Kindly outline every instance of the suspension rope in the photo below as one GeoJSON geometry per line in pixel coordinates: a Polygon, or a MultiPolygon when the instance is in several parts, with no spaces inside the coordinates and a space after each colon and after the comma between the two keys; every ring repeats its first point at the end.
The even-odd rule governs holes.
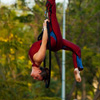
{"type": "MultiPolygon", "coordinates": [[[[48,80],[45,81],[45,87],[48,88],[50,84],[51,72],[51,43],[50,34],[49,23],[47,21],[47,26],[48,36],[48,40],[49,52],[49,76],[48,80]]],[[[45,63],[45,59],[44,61],[44,65],[47,65],[45,63]]],[[[45,66],[44,67],[45,69],[45,66]]]]}
{"type": "MultiPolygon", "coordinates": [[[[50,84],[51,70],[51,44],[50,35],[49,22],[47,22],[47,26],[48,38],[48,43],[47,44],[49,48],[49,75],[48,80],[45,81],[45,87],[48,88],[50,84]]],[[[49,19],[48,14],[48,9],[46,7],[45,15],[45,19],[49,19]]],[[[42,40],[43,33],[43,29],[42,31],[38,37],[38,41],[41,40],[42,40]]],[[[46,68],[46,56],[43,62],[44,62],[44,68],[46,68]]],[[[50,18],[50,20],[51,20],[51,19],[50,18]]]]}

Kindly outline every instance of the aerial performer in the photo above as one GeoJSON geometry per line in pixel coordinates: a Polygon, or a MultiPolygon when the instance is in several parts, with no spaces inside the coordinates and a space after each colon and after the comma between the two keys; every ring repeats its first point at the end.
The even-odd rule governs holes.
{"type": "Polygon", "coordinates": [[[48,50],[49,49],[48,44],[48,39],[47,24],[48,21],[49,25],[50,32],[51,46],[51,51],[55,52],[63,49],[64,50],[68,50],[72,52],[73,53],[72,58],[73,56],[74,71],[74,75],[77,82],[81,82],[80,70],[81,72],[83,69],[81,57],[81,52],[80,47],[67,40],[63,39],[61,33],[60,29],[56,16],[56,5],[55,0],[47,0],[46,6],[48,10],[48,16],[49,18],[45,20],[44,19],[43,26],[43,32],[42,39],[34,43],[33,44],[30,49],[29,52],[29,57],[32,63],[32,68],[31,75],[33,78],[33,79],[42,81],[42,79],[43,81],[45,76],[42,73],[45,71],[49,72],[47,71],[49,70],[41,68],[40,66],[44,59],[46,54],[46,50],[48,50]]]}

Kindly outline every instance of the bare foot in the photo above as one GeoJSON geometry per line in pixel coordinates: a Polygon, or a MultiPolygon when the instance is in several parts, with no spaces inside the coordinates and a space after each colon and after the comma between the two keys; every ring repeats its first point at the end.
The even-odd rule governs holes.
{"type": "Polygon", "coordinates": [[[75,68],[74,71],[75,78],[77,82],[81,82],[81,78],[80,73],[78,69],[79,68],[75,68]]]}

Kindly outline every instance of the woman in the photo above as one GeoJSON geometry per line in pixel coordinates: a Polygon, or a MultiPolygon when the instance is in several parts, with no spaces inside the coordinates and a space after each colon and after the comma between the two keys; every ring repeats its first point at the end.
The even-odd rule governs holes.
{"type": "Polygon", "coordinates": [[[48,0],[46,6],[48,8],[48,12],[49,18],[51,20],[46,19],[43,24],[43,33],[42,40],[40,40],[34,43],[31,47],[29,51],[29,57],[32,62],[33,63],[32,68],[31,76],[36,80],[43,80],[43,77],[41,75],[42,72],[40,68],[40,65],[44,59],[45,58],[46,50],[49,49],[47,44],[48,40],[47,26],[46,22],[47,23],[48,20],[49,24],[50,32],[51,46],[51,50],[55,52],[56,51],[63,49],[65,50],[69,50],[73,52],[73,58],[74,68],[74,72],[75,78],[77,82],[81,82],[81,80],[80,71],[84,69],[83,68],[81,58],[81,52],[80,48],[76,45],[67,40],[66,40],[62,38],[58,22],[57,23],[56,12],[56,7],[55,0],[48,0]]]}

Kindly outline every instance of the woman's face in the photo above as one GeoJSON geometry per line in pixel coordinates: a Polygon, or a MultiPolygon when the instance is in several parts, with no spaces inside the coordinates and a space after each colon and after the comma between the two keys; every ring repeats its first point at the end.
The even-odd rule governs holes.
{"type": "Polygon", "coordinates": [[[32,75],[33,79],[37,80],[41,80],[39,81],[43,80],[43,78],[40,74],[41,72],[40,68],[34,67],[32,68],[31,77],[32,75]]]}

